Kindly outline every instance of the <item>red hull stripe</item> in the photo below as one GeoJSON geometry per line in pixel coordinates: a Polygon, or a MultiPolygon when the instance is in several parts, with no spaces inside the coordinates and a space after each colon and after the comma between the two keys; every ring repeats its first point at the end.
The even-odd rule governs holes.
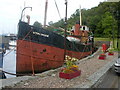
{"type": "MultiPolygon", "coordinates": [[[[64,49],[59,48],[55,47],[42,44],[41,44],[30,42],[23,40],[18,40],[17,43],[17,51],[16,72],[19,73],[25,73],[30,72],[31,74],[32,70],[32,62],[33,64],[34,70],[35,72],[39,72],[62,66],[64,62],[64,49]]],[[[84,57],[89,55],[92,52],[78,52],[68,51],[67,49],[66,54],[72,57],[74,57],[80,59],[84,57]]]]}

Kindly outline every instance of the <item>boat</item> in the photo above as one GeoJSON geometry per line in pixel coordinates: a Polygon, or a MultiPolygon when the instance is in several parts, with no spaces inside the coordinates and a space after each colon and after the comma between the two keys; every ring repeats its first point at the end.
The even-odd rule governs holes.
{"type": "Polygon", "coordinates": [[[6,78],[5,73],[1,70],[3,70],[3,57],[5,52],[4,51],[3,47],[0,47],[0,79],[5,79],[6,78]]]}
{"type": "Polygon", "coordinates": [[[65,61],[64,62],[66,54],[67,55],[75,58],[80,59],[89,55],[92,53],[92,43],[88,41],[88,30],[84,30],[86,29],[86,26],[80,26],[80,23],[78,22],[76,23],[74,31],[71,31],[71,35],[67,36],[63,36],[56,33],[52,31],[47,30],[41,27],[41,28],[36,27],[31,25],[29,25],[29,18],[27,17],[28,18],[28,22],[23,22],[25,21],[20,20],[18,24],[17,45],[16,56],[17,54],[16,61],[16,72],[17,74],[30,73],[34,74],[35,73],[39,73],[48,70],[52,69],[57,68],[63,65],[65,61]],[[81,31],[80,29],[81,27],[81,31]]]}

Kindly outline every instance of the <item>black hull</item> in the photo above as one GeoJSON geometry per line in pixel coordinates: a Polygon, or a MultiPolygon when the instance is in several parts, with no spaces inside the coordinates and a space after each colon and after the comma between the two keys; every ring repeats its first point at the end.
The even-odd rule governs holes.
{"type": "MultiPolygon", "coordinates": [[[[64,37],[60,35],[58,35],[58,34],[51,31],[46,30],[42,28],[38,28],[33,26],[28,25],[27,23],[23,22],[20,21],[19,24],[18,39],[19,40],[23,40],[24,38],[24,40],[36,43],[43,44],[50,46],[56,47],[59,48],[64,49],[64,37]]],[[[90,43],[85,45],[80,43],[70,42],[67,38],[66,41],[66,50],[78,52],[88,52],[92,50],[92,44],[90,43]],[[87,47],[87,49],[83,49],[85,48],[87,47]]]]}

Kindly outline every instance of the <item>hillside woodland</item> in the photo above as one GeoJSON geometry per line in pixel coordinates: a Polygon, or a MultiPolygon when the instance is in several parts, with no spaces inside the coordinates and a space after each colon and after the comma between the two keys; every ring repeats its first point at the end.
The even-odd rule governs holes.
{"type": "MultiPolygon", "coordinates": [[[[90,29],[93,33],[94,32],[95,37],[108,37],[112,38],[114,34],[114,37],[117,37],[117,26],[118,26],[117,22],[118,16],[117,18],[118,14],[118,5],[120,5],[119,3],[115,2],[104,2],[100,3],[97,7],[94,7],[90,9],[83,9],[81,10],[82,14],[82,25],[87,25],[90,29]]],[[[79,21],[80,18],[79,9],[75,9],[77,10],[69,17],[71,18],[68,18],[67,23],[67,29],[68,31],[72,29],[72,28],[75,24],[75,23],[79,21]]],[[[65,33],[57,28],[60,28],[58,27],[65,28],[64,21],[64,19],[62,19],[57,22],[53,23],[53,21],[50,21],[49,24],[50,27],[46,28],[49,30],[53,30],[53,31],[58,33],[62,35],[65,33]],[[52,27],[57,27],[55,28],[52,27]]]]}

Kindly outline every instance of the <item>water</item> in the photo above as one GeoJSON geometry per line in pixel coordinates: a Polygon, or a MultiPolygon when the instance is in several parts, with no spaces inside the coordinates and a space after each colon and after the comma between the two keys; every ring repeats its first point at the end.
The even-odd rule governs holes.
{"type": "Polygon", "coordinates": [[[2,68],[3,64],[2,56],[2,52],[0,52],[0,68],[2,68]]]}
{"type": "MultiPolygon", "coordinates": [[[[2,70],[3,66],[3,54],[4,53],[0,52],[0,70],[2,70]]],[[[0,72],[0,79],[6,78],[4,73],[1,71],[0,72]]]]}
{"type": "MultiPolygon", "coordinates": [[[[13,73],[16,74],[16,51],[15,50],[13,50],[10,52],[10,50],[6,50],[6,52],[3,58],[3,71],[5,71],[10,73],[13,73]],[[7,54],[8,52],[9,54],[7,54]],[[10,52],[10,53],[9,52],[10,52]],[[7,55],[6,54],[7,54],[7,55]]],[[[5,73],[5,75],[8,78],[16,77],[15,75],[10,75],[10,74],[7,74],[5,73]]],[[[11,49],[13,48],[13,47],[11,49]]]]}
{"type": "MultiPolygon", "coordinates": [[[[0,69],[1,71],[3,66],[3,60],[2,56],[3,56],[2,52],[0,52],[0,69]]],[[[1,80],[3,78],[3,74],[2,71],[1,72],[0,70],[0,78],[1,80]]]]}

